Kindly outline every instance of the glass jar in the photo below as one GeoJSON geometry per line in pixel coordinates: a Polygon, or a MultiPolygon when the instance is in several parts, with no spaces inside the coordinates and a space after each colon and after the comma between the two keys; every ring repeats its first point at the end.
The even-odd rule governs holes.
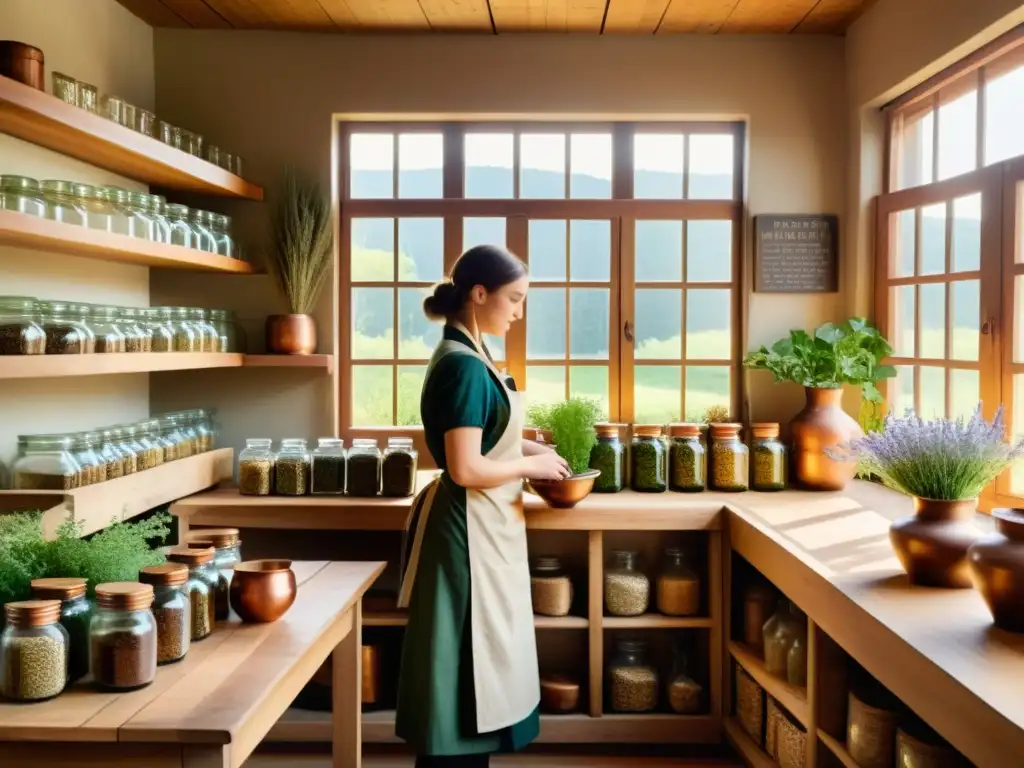
{"type": "Polygon", "coordinates": [[[126,436],[122,427],[118,426],[110,429],[115,444],[124,458],[124,475],[133,474],[142,470],[140,454],[142,450],[141,446],[135,446],[126,436]]]}
{"type": "Polygon", "coordinates": [[[21,213],[42,218],[46,217],[46,205],[42,197],[39,181],[28,177],[13,175],[0,175],[0,209],[21,213]]]}
{"type": "Polygon", "coordinates": [[[90,335],[89,330],[83,323],[73,317],[70,312],[70,304],[57,301],[39,301],[36,307],[46,338],[45,353],[49,355],[58,354],[84,354],[88,352],[90,335]]]}
{"type": "Polygon", "coordinates": [[[310,475],[310,464],[311,458],[304,439],[284,439],[275,461],[275,494],[280,495],[300,496],[309,493],[310,475]]]}
{"type": "Polygon", "coordinates": [[[85,224],[89,229],[106,232],[115,232],[113,221],[115,210],[106,191],[102,188],[84,184],[74,183],[72,189],[72,193],[76,199],[76,204],[84,210],[86,219],[85,224]]]}
{"type": "Polygon", "coordinates": [[[640,616],[648,610],[650,594],[650,582],[646,575],[639,571],[637,565],[638,554],[634,551],[617,550],[612,553],[612,557],[605,571],[604,578],[604,596],[607,613],[612,616],[640,616]]]}
{"type": "Polygon", "coordinates": [[[199,454],[200,440],[194,411],[182,411],[167,415],[175,420],[179,431],[182,437],[182,441],[179,445],[179,451],[183,453],[182,457],[189,457],[199,454]]]}
{"type": "Polygon", "coordinates": [[[153,585],[136,582],[115,582],[96,585],[96,610],[90,626],[91,652],[91,672],[96,683],[102,690],[125,691],[141,688],[153,682],[156,676],[157,658],[157,633],[156,622],[151,608],[154,597],[153,585]]]}
{"type": "Polygon", "coordinates": [[[164,448],[164,462],[177,460],[186,457],[186,440],[179,427],[178,421],[172,416],[166,415],[159,418],[160,440],[161,444],[164,448]]]}
{"type": "Polygon", "coordinates": [[[621,424],[603,424],[595,425],[597,442],[591,450],[589,461],[590,469],[598,470],[602,473],[594,480],[593,492],[604,493],[617,493],[624,489],[626,473],[626,450],[620,439],[621,424]]]}
{"type": "Polygon", "coordinates": [[[93,305],[84,303],[69,303],[67,311],[70,318],[75,322],[79,324],[86,334],[85,347],[86,354],[91,354],[96,352],[96,336],[92,326],[92,317],[93,305]]]}
{"type": "Polygon", "coordinates": [[[66,491],[79,487],[80,469],[71,452],[72,442],[71,437],[60,435],[23,435],[18,437],[17,455],[11,468],[13,490],[41,490],[66,491]]]}
{"type": "Polygon", "coordinates": [[[216,145],[206,145],[205,159],[215,165],[220,166],[220,148],[216,145]]]}
{"type": "Polygon", "coordinates": [[[705,490],[707,466],[706,453],[700,439],[700,426],[696,424],[672,424],[670,428],[671,441],[669,448],[669,486],[672,491],[681,492],[700,492],[705,490]]]}
{"type": "Polygon", "coordinates": [[[217,581],[215,587],[215,620],[227,620],[230,614],[229,591],[234,569],[241,561],[241,544],[238,528],[205,528],[191,531],[187,536],[189,548],[200,548],[205,545],[214,547],[213,565],[217,575],[217,581]]]}
{"type": "Polygon", "coordinates": [[[808,640],[806,622],[806,618],[801,615],[797,617],[798,626],[787,656],[787,681],[792,685],[800,687],[807,687],[807,646],[808,640]]]}
{"type": "Polygon", "coordinates": [[[100,101],[100,115],[116,123],[121,124],[124,104],[123,99],[108,95],[103,95],[100,101]]]}
{"type": "Polygon", "coordinates": [[[164,455],[163,446],[151,436],[150,431],[154,422],[150,420],[145,420],[136,424],[124,427],[126,435],[131,437],[142,449],[140,469],[151,469],[164,463],[164,455]]]}
{"type": "Polygon", "coordinates": [[[702,708],[702,687],[694,678],[692,660],[692,650],[688,642],[679,638],[673,647],[673,661],[671,675],[666,686],[666,697],[670,707],[674,713],[691,715],[699,713],[702,708]]]}
{"type": "Polygon", "coordinates": [[[137,121],[136,130],[146,136],[155,137],[157,121],[155,113],[139,107],[137,110],[137,121]]]}
{"type": "Polygon", "coordinates": [[[345,493],[346,457],[343,440],[336,438],[319,438],[317,448],[312,452],[311,461],[311,470],[310,493],[316,495],[325,495],[330,494],[339,495],[345,493]]]}
{"type": "Polygon", "coordinates": [[[197,453],[203,453],[208,452],[213,450],[215,446],[216,432],[211,412],[204,409],[193,409],[190,413],[193,420],[192,423],[197,435],[197,453]]]}
{"type": "Polygon", "coordinates": [[[700,611],[701,589],[700,581],[695,573],[687,564],[684,550],[677,548],[665,549],[663,570],[658,579],[656,590],[658,611],[669,616],[694,616],[700,611]]]}
{"type": "Polygon", "coordinates": [[[748,487],[748,475],[749,451],[739,438],[740,424],[715,423],[710,425],[710,432],[712,441],[711,452],[711,488],[720,491],[746,491],[748,487]]]}
{"type": "Polygon", "coordinates": [[[40,355],[45,353],[46,343],[46,336],[42,327],[36,320],[36,300],[30,297],[0,296],[0,355],[40,355]]]}
{"type": "Polygon", "coordinates": [[[140,311],[142,323],[151,339],[151,352],[172,352],[174,345],[174,333],[171,321],[170,308],[165,307],[149,308],[140,311]]]}
{"type": "Polygon", "coordinates": [[[561,617],[569,615],[573,597],[573,588],[569,576],[564,572],[559,557],[543,556],[535,559],[531,573],[531,589],[533,613],[544,616],[561,617]]]}
{"type": "Polygon", "coordinates": [[[87,579],[78,577],[67,578],[40,578],[31,581],[32,597],[37,600],[60,601],[59,621],[68,634],[68,684],[73,683],[89,673],[90,651],[89,627],[93,613],[93,605],[86,597],[87,579]]]}
{"type": "Polygon", "coordinates": [[[101,431],[101,441],[100,456],[106,463],[106,475],[108,480],[121,477],[134,470],[134,455],[127,452],[122,448],[116,434],[116,430],[108,428],[101,431]]]}
{"type": "Polygon", "coordinates": [[[118,327],[125,336],[125,350],[130,353],[145,352],[152,352],[152,336],[142,321],[143,310],[129,307],[120,308],[117,318],[118,327]]]}
{"type": "Polygon", "coordinates": [[[776,491],[785,490],[787,483],[787,460],[786,449],[779,439],[780,429],[778,423],[756,423],[751,425],[752,435],[752,467],[750,483],[752,489],[758,491],[776,491]]]}
{"type": "Polygon", "coordinates": [[[90,326],[95,337],[95,348],[97,353],[111,354],[116,353],[123,353],[127,351],[127,339],[118,322],[119,311],[117,307],[109,306],[92,306],[90,317],[90,326]]]}
{"type": "Polygon", "coordinates": [[[54,71],[52,74],[52,88],[53,96],[70,105],[78,106],[78,88],[79,84],[77,80],[65,74],[54,71]]]}
{"type": "Polygon", "coordinates": [[[631,487],[636,492],[664,492],[667,488],[665,446],[661,439],[662,427],[657,425],[635,425],[631,448],[631,487]]]}
{"type": "Polygon", "coordinates": [[[114,219],[115,231],[119,234],[151,241],[156,241],[155,223],[148,210],[148,195],[116,187],[106,187],[107,191],[118,215],[114,219]]]}
{"type": "Polygon", "coordinates": [[[141,421],[135,425],[139,440],[147,450],[153,452],[153,460],[157,466],[167,461],[166,454],[167,445],[162,436],[159,419],[154,418],[141,421]]]}
{"type": "Polygon", "coordinates": [[[187,566],[180,563],[163,563],[142,568],[139,573],[139,583],[152,585],[154,593],[152,609],[156,625],[157,664],[161,665],[173,663],[184,658],[190,648],[191,634],[191,606],[185,588],[189,573],[187,566]]]}
{"type": "Polygon", "coordinates": [[[84,110],[93,114],[97,114],[99,109],[99,94],[96,86],[85,82],[78,82],[78,106],[84,110]]]}
{"type": "Polygon", "coordinates": [[[61,607],[60,600],[27,600],[7,603],[4,607],[6,626],[0,634],[0,694],[8,700],[19,702],[41,701],[55,697],[63,691],[68,681],[69,635],[59,622],[61,607]]]}
{"type": "Polygon", "coordinates": [[[155,451],[155,446],[151,445],[147,446],[141,439],[144,432],[133,425],[119,425],[116,429],[122,440],[122,446],[135,454],[137,471],[149,470],[161,462],[155,451]]]}
{"type": "Polygon", "coordinates": [[[180,138],[176,143],[176,134],[180,136],[180,129],[165,120],[158,120],[157,125],[157,138],[164,143],[175,148],[180,142],[180,138]]]}
{"type": "Polygon", "coordinates": [[[121,125],[133,130],[137,130],[138,122],[138,107],[130,102],[122,101],[121,125]]]}
{"type": "Polygon", "coordinates": [[[217,253],[217,244],[216,237],[210,228],[210,216],[209,212],[197,209],[190,209],[189,223],[195,238],[193,248],[212,253],[217,253]]]}
{"type": "Polygon", "coordinates": [[[222,214],[210,213],[210,228],[216,244],[218,254],[230,258],[237,258],[234,240],[230,232],[230,220],[228,216],[222,214]]]}
{"type": "Polygon", "coordinates": [[[207,352],[220,352],[220,340],[219,333],[209,320],[209,314],[207,310],[200,308],[189,308],[189,320],[191,327],[198,332],[200,341],[200,349],[196,351],[207,352]]]}
{"type": "Polygon", "coordinates": [[[171,232],[170,223],[167,217],[166,212],[167,205],[166,198],[160,195],[148,195],[147,198],[148,205],[147,209],[154,222],[154,228],[156,241],[165,244],[171,244],[171,232]]]}
{"type": "Polygon", "coordinates": [[[165,213],[169,229],[170,244],[176,245],[187,248],[195,248],[195,235],[188,222],[189,210],[187,206],[180,204],[166,204],[165,213]]]}
{"type": "Polygon", "coordinates": [[[410,497],[415,494],[418,462],[418,453],[414,447],[413,439],[405,437],[389,437],[387,446],[384,452],[381,465],[381,492],[383,496],[394,498],[410,497]]]}
{"type": "Polygon", "coordinates": [[[232,311],[219,309],[209,309],[210,321],[218,333],[221,352],[239,352],[234,315],[232,311]]]}
{"type": "Polygon", "coordinates": [[[652,711],[656,708],[658,701],[659,680],[657,671],[647,658],[647,643],[639,640],[621,639],[616,644],[616,652],[608,667],[611,709],[615,712],[626,713],[635,713],[652,711]]]}
{"type": "Polygon", "coordinates": [[[268,439],[246,439],[245,448],[240,452],[238,462],[238,481],[239,493],[243,495],[269,496],[274,485],[274,474],[275,456],[272,450],[272,441],[268,439]]]}
{"type": "Polygon", "coordinates": [[[379,495],[381,487],[381,462],[382,456],[376,440],[372,439],[358,438],[353,440],[352,446],[348,453],[346,493],[350,496],[359,497],[373,497],[379,495]]]}
{"type": "Polygon", "coordinates": [[[209,636],[213,629],[216,616],[216,591],[218,575],[214,561],[215,551],[211,546],[193,547],[185,545],[175,547],[168,551],[166,559],[170,562],[179,563],[187,566],[189,570],[184,589],[189,598],[190,611],[191,641],[199,641],[209,636]]]}
{"type": "Polygon", "coordinates": [[[941,736],[921,721],[909,718],[901,724],[896,733],[896,768],[962,768],[967,763],[951,746],[944,742],[941,736]]]}
{"type": "Polygon", "coordinates": [[[190,319],[190,309],[186,307],[169,308],[171,316],[171,326],[174,333],[174,352],[201,352],[203,342],[201,329],[194,327],[190,319]]]}
{"type": "Polygon", "coordinates": [[[95,432],[80,432],[70,436],[72,440],[71,452],[79,468],[79,486],[83,486],[103,482],[107,479],[106,462],[96,450],[100,440],[99,434],[95,432]]]}
{"type": "Polygon", "coordinates": [[[788,662],[789,652],[797,635],[801,632],[800,612],[790,600],[783,598],[778,601],[776,611],[763,626],[763,638],[765,667],[768,672],[784,679],[788,677],[788,662]]]}
{"type": "Polygon", "coordinates": [[[87,226],[87,212],[79,199],[75,196],[73,182],[61,180],[44,180],[41,185],[43,198],[46,205],[46,218],[56,221],[76,226],[87,226]]]}

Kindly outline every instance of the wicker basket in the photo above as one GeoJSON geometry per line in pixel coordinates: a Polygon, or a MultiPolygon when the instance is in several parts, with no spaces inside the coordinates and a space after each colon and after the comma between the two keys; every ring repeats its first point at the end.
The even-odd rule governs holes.
{"type": "Polygon", "coordinates": [[[760,745],[764,743],[765,702],[765,695],[763,689],[737,664],[735,670],[736,698],[736,712],[741,726],[754,741],[760,745]]]}
{"type": "Polygon", "coordinates": [[[765,748],[770,757],[776,758],[776,754],[778,722],[783,716],[780,708],[772,697],[768,696],[767,699],[766,711],[765,748]]]}
{"type": "Polygon", "coordinates": [[[781,768],[805,768],[807,761],[807,733],[788,716],[785,712],[780,710],[776,726],[776,761],[781,768]]]}
{"type": "Polygon", "coordinates": [[[893,768],[895,755],[896,732],[900,722],[900,713],[871,706],[860,699],[851,691],[848,697],[847,749],[852,759],[862,768],[893,768]]]}

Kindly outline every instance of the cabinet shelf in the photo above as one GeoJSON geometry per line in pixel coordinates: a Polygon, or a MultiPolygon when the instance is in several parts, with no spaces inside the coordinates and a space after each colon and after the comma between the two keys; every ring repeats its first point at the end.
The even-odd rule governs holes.
{"type": "Polygon", "coordinates": [[[0,76],[0,131],[119,174],[151,185],[190,192],[255,200],[263,200],[262,188],[211,163],[106,119],[66,103],[55,97],[6,77],[0,76]]]}
{"type": "Polygon", "coordinates": [[[162,371],[239,367],[243,366],[243,355],[235,353],[125,353],[99,354],[0,356],[0,379],[44,378],[113,374],[157,372],[162,371]]]}
{"type": "Polygon", "coordinates": [[[648,613],[643,615],[634,617],[625,617],[603,616],[602,621],[604,629],[710,629],[714,624],[712,619],[704,617],[676,617],[653,613],[648,613]]]}
{"type": "Polygon", "coordinates": [[[768,672],[764,662],[756,652],[739,642],[729,642],[729,653],[762,688],[797,719],[800,724],[807,728],[810,716],[806,689],[792,685],[786,681],[768,672]]]}
{"type": "MultiPolygon", "coordinates": [[[[364,597],[363,606],[363,625],[370,627],[403,627],[407,625],[408,617],[406,610],[397,608],[395,600],[389,597],[371,596],[364,597]]],[[[534,624],[537,629],[559,630],[566,629],[585,629],[589,627],[588,618],[577,616],[553,617],[534,615],[534,624]]]]}
{"type": "Polygon", "coordinates": [[[327,374],[332,374],[334,365],[334,356],[327,354],[297,355],[280,355],[263,354],[259,355],[244,355],[243,366],[248,367],[272,367],[295,368],[323,368],[327,374]]]}
{"type": "Polygon", "coordinates": [[[817,729],[817,734],[819,739],[834,756],[842,763],[845,768],[859,768],[858,764],[855,762],[846,749],[844,743],[833,737],[821,729],[817,729]]]}
{"type": "Polygon", "coordinates": [[[729,741],[741,755],[746,763],[751,768],[777,768],[776,764],[749,736],[743,729],[735,717],[728,717],[723,722],[726,735],[729,741]]]}

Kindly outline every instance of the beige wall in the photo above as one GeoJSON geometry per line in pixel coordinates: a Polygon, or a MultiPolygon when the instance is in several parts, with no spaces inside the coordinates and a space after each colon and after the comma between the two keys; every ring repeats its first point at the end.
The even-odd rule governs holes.
{"type": "MultiPolygon", "coordinates": [[[[4,0],[0,7],[0,28],[4,38],[29,43],[44,50],[48,91],[50,73],[58,70],[146,107],[154,102],[153,37],[151,28],[112,0],[4,0]]],[[[0,381],[0,462],[8,463],[14,455],[17,434],[83,429],[140,418],[148,414],[148,376],[132,375],[38,380],[0,381]]],[[[149,298],[148,270],[0,246],[0,295],[31,295],[43,299],[75,299],[89,302],[147,306],[149,298]]],[[[5,135],[0,135],[0,173],[27,175],[41,180],[53,178],[145,189],[130,180],[5,135]]]]}

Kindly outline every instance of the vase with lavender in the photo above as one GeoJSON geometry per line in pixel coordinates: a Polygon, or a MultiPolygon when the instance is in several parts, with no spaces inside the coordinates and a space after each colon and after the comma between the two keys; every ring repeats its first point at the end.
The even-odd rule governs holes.
{"type": "Polygon", "coordinates": [[[966,550],[983,535],[974,522],[978,497],[983,489],[1024,453],[1024,440],[1007,443],[1001,406],[990,423],[981,416],[980,404],[971,418],[924,420],[909,411],[902,417],[888,416],[882,430],[851,442],[836,452],[835,457],[860,461],[864,470],[874,474],[887,486],[912,497],[915,515],[894,521],[890,529],[891,543],[912,584],[948,588],[968,588],[973,585],[966,550]]]}

